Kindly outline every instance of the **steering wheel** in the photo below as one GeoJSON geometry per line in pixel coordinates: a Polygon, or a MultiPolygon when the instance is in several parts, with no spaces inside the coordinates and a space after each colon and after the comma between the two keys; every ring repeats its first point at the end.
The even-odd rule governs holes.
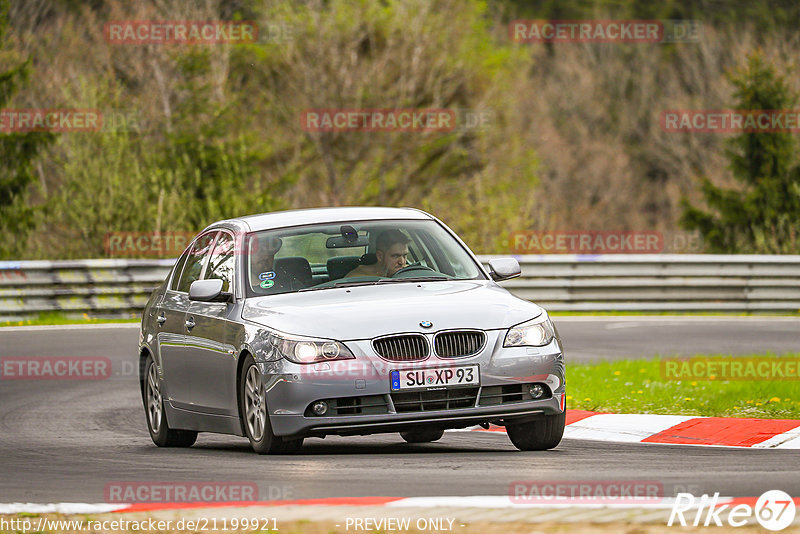
{"type": "Polygon", "coordinates": [[[429,267],[421,264],[420,262],[416,262],[418,263],[411,264],[407,266],[402,268],[394,273],[391,278],[393,278],[402,273],[411,271],[416,270],[425,270],[435,272],[435,269],[429,267]]]}

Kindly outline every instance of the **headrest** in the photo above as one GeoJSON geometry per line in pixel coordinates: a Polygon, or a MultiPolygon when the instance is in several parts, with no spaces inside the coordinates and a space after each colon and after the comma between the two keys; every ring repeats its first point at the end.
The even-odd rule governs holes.
{"type": "Polygon", "coordinates": [[[303,257],[285,257],[283,258],[276,258],[274,263],[276,275],[275,281],[277,285],[282,285],[288,282],[294,290],[309,287],[312,282],[312,272],[308,261],[303,257]]]}
{"type": "Polygon", "coordinates": [[[330,280],[334,280],[342,278],[359,265],[360,256],[342,256],[340,257],[332,257],[327,260],[327,271],[330,280]]]}
{"type": "Polygon", "coordinates": [[[375,253],[364,253],[359,260],[359,265],[372,265],[377,263],[377,257],[375,253]]]}

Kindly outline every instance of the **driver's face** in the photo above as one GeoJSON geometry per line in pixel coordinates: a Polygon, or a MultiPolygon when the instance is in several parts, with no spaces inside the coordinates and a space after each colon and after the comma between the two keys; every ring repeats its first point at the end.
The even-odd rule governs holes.
{"type": "Polygon", "coordinates": [[[407,265],[407,258],[409,253],[408,246],[404,244],[395,244],[386,251],[377,251],[376,255],[379,263],[385,271],[387,276],[392,276],[399,270],[407,265]]]}

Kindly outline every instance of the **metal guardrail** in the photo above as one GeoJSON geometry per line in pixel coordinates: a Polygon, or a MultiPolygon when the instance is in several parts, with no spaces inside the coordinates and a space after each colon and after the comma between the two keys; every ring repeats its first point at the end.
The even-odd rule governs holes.
{"type": "MultiPolygon", "coordinates": [[[[722,255],[539,255],[535,256],[517,256],[522,266],[522,277],[501,283],[519,297],[539,303],[552,311],[665,311],[800,312],[800,256],[722,255]]],[[[103,259],[97,260],[0,262],[0,318],[8,319],[55,311],[78,315],[82,313],[111,316],[139,314],[152,290],[165,278],[174,260],[139,260],[103,259]]],[[[484,263],[497,255],[478,257],[484,263]]]]}
{"type": "Polygon", "coordinates": [[[100,259],[97,260],[0,262],[0,318],[7,319],[34,315],[45,312],[64,312],[70,315],[85,314],[115,316],[140,314],[152,290],[164,280],[175,260],[140,260],[100,259]]]}
{"type": "Polygon", "coordinates": [[[537,302],[552,311],[634,311],[735,312],[800,312],[800,255],[627,255],[619,254],[595,256],[561,255],[518,256],[522,269],[522,277],[501,283],[519,297],[537,302]]]}

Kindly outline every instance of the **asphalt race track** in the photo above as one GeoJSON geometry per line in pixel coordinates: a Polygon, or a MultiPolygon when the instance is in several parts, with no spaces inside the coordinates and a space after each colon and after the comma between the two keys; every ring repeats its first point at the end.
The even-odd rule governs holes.
{"type": "Polygon", "coordinates": [[[780,317],[765,318],[745,317],[660,317],[656,316],[627,318],[563,317],[554,316],[553,320],[559,330],[569,361],[584,361],[625,357],[679,356],[691,356],[697,354],[728,354],[737,355],[800,352],[800,318],[780,317]]]}
{"type": "MultiPolygon", "coordinates": [[[[513,480],[644,480],[662,483],[668,495],[681,491],[739,496],[757,496],[769,489],[781,489],[792,495],[800,495],[800,480],[796,471],[798,452],[789,450],[760,450],[610,443],[566,439],[555,451],[523,453],[516,450],[501,432],[451,432],[435,444],[408,445],[396,434],[354,438],[309,439],[299,455],[264,457],[253,454],[244,438],[201,434],[196,445],[189,449],[159,449],[152,444],[147,432],[134,367],[138,329],[133,325],[62,329],[0,329],[0,357],[105,356],[112,360],[113,375],[107,380],[0,380],[0,502],[105,502],[104,489],[109,483],[136,481],[245,481],[258,483],[261,499],[293,499],[342,496],[506,495],[513,480]]],[[[800,319],[670,318],[554,318],[572,360],[665,354],[783,352],[800,350],[800,319]]]]}

